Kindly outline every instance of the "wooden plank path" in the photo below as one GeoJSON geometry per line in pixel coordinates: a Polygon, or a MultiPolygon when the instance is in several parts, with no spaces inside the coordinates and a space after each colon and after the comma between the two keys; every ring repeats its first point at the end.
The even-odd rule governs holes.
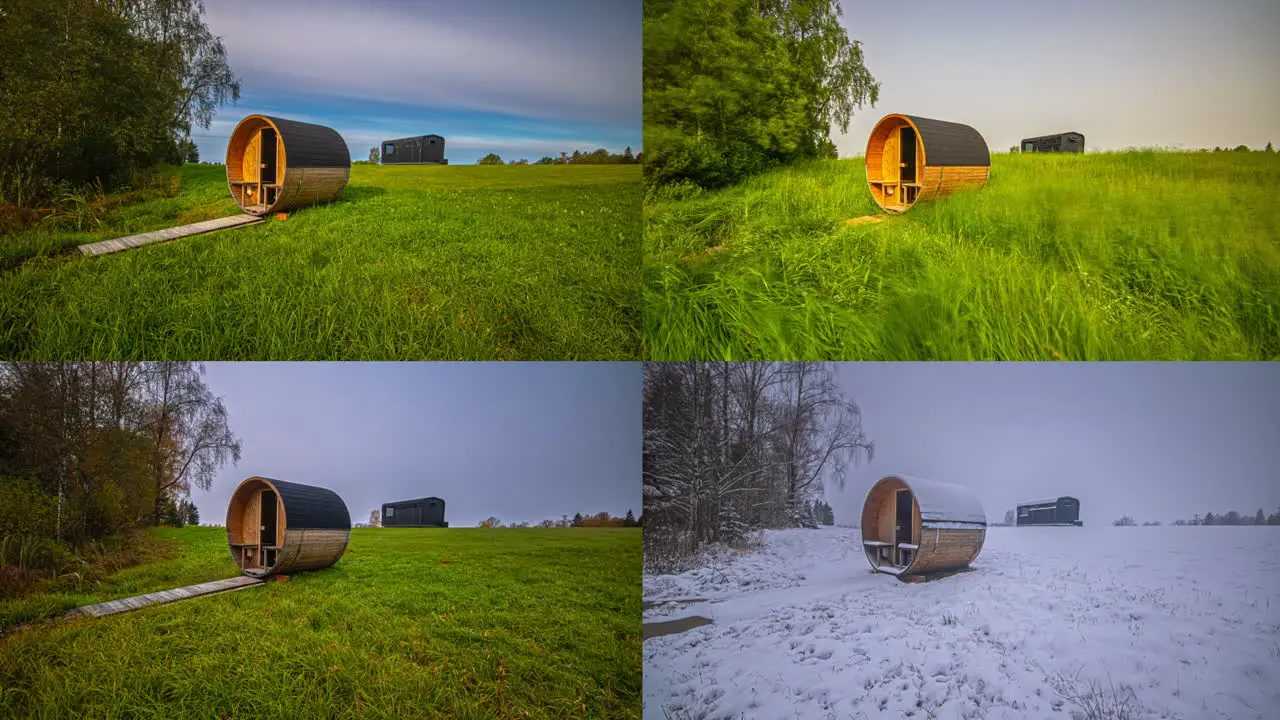
{"type": "Polygon", "coordinates": [[[226,228],[238,227],[262,222],[265,218],[247,214],[231,216],[150,232],[82,245],[78,249],[82,254],[90,256],[101,255],[128,249],[144,245],[213,231],[226,228]]]}
{"type": "Polygon", "coordinates": [[[199,596],[242,589],[265,583],[264,579],[245,576],[237,577],[152,593],[75,608],[63,616],[68,618],[84,616],[100,617],[137,609],[150,605],[161,604],[199,596]]]}

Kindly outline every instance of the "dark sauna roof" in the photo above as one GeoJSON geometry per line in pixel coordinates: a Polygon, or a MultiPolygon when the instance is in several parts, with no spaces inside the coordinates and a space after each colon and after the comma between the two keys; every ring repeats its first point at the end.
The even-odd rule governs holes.
{"type": "Polygon", "coordinates": [[[346,505],[336,493],[329,489],[283,481],[270,478],[264,478],[275,486],[285,507],[286,521],[288,529],[338,529],[349,530],[352,526],[346,505]]]}
{"type": "Polygon", "coordinates": [[[906,115],[917,128],[925,149],[925,161],[928,166],[990,166],[990,156],[988,146],[980,134],[972,127],[958,123],[906,115]]]}
{"type": "Polygon", "coordinates": [[[264,116],[272,122],[280,132],[284,142],[287,168],[350,168],[350,152],[346,143],[336,131],[328,127],[270,116],[264,116]]]}
{"type": "Polygon", "coordinates": [[[383,144],[392,143],[406,143],[412,141],[428,138],[436,138],[441,140],[445,140],[443,136],[436,134],[424,134],[426,135],[413,136],[387,140],[383,141],[383,144]]]}

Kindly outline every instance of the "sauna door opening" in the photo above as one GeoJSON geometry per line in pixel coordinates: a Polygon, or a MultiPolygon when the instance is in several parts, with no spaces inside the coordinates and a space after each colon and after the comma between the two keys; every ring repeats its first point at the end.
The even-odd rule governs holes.
{"type": "MultiPolygon", "coordinates": [[[[896,495],[895,536],[894,541],[897,546],[912,544],[913,531],[913,511],[912,492],[908,489],[898,489],[896,495]]],[[[909,559],[905,557],[908,553],[900,549],[897,554],[899,565],[904,566],[909,565],[909,559]]]]}
{"type": "Polygon", "coordinates": [[[274,128],[267,127],[262,129],[259,143],[262,192],[260,203],[269,206],[274,204],[276,198],[277,168],[277,136],[274,128]]]}
{"type": "Polygon", "coordinates": [[[278,548],[277,538],[278,530],[277,522],[278,518],[277,497],[275,492],[271,490],[263,490],[261,500],[261,514],[260,539],[261,547],[260,558],[262,567],[268,568],[274,565],[278,548]]]}
{"type": "Polygon", "coordinates": [[[900,151],[900,180],[902,184],[902,199],[905,205],[910,205],[914,203],[919,189],[917,177],[917,161],[916,157],[917,143],[915,129],[910,126],[905,126],[901,128],[901,136],[899,145],[900,151]]]}

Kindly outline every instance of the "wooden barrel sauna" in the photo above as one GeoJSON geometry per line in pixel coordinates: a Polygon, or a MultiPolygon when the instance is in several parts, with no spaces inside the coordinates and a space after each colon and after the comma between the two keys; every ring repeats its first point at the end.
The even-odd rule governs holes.
{"type": "Polygon", "coordinates": [[[864,549],[873,569],[896,575],[919,575],[966,567],[978,556],[984,543],[987,521],[980,501],[967,489],[957,485],[901,475],[889,475],[878,481],[870,490],[865,500],[861,524],[864,549]]]}
{"type": "Polygon", "coordinates": [[[867,180],[874,199],[881,208],[890,213],[902,213],[919,201],[927,201],[965,187],[983,187],[989,178],[990,156],[986,142],[973,127],[957,123],[899,114],[890,114],[880,120],[871,133],[865,156],[867,180]]]}
{"type": "Polygon", "coordinates": [[[334,200],[341,194],[349,179],[351,163],[347,144],[335,130],[324,126],[256,114],[247,116],[235,128],[228,143],[226,164],[228,182],[232,195],[247,214],[262,215],[334,200]]]}
{"type": "Polygon", "coordinates": [[[256,577],[329,567],[336,563],[347,547],[351,526],[348,510],[341,498],[333,491],[323,488],[261,477],[250,477],[241,483],[230,499],[226,525],[229,545],[235,562],[244,574],[256,577]]]}

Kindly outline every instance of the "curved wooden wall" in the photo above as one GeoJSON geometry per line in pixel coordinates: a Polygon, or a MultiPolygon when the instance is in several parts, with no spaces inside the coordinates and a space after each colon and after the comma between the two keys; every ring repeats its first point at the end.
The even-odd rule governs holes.
{"type": "MultiPolygon", "coordinates": [[[[922,574],[962,568],[970,564],[978,556],[985,542],[985,528],[930,527],[922,521],[919,501],[914,490],[899,477],[888,476],[876,483],[867,494],[861,520],[861,535],[863,541],[895,542],[896,491],[903,489],[912,490],[912,543],[919,546],[910,565],[896,573],[900,575],[922,574]]],[[[864,545],[864,550],[873,568],[877,568],[874,553],[864,545]]]]}
{"type": "Polygon", "coordinates": [[[919,202],[926,202],[963,188],[984,186],[989,179],[990,157],[985,141],[975,129],[962,124],[891,113],[880,120],[869,137],[865,158],[868,186],[878,206],[889,213],[902,213],[919,202]],[[901,178],[900,153],[901,129],[907,126],[915,131],[916,172],[913,187],[905,186],[901,178]]]}
{"type": "Polygon", "coordinates": [[[342,193],[350,178],[350,156],[345,142],[337,132],[328,127],[262,115],[249,115],[235,127],[228,143],[226,164],[228,185],[232,195],[244,211],[251,214],[262,215],[334,200],[342,193]],[[276,131],[277,172],[274,178],[262,178],[258,161],[262,131],[265,127],[276,131]],[[267,202],[261,184],[276,185],[274,201],[267,202]]]}
{"type": "Polygon", "coordinates": [[[229,548],[237,565],[245,575],[257,577],[315,569],[333,566],[344,553],[349,541],[350,529],[349,515],[345,506],[335,493],[324,489],[259,477],[251,477],[241,483],[231,497],[226,523],[229,548]],[[261,498],[263,490],[274,490],[277,498],[277,549],[273,562],[264,565],[261,560],[265,552],[262,547],[260,533],[262,506],[261,498]],[[324,525],[328,527],[290,527],[290,504],[294,505],[295,525],[324,525]]]}

